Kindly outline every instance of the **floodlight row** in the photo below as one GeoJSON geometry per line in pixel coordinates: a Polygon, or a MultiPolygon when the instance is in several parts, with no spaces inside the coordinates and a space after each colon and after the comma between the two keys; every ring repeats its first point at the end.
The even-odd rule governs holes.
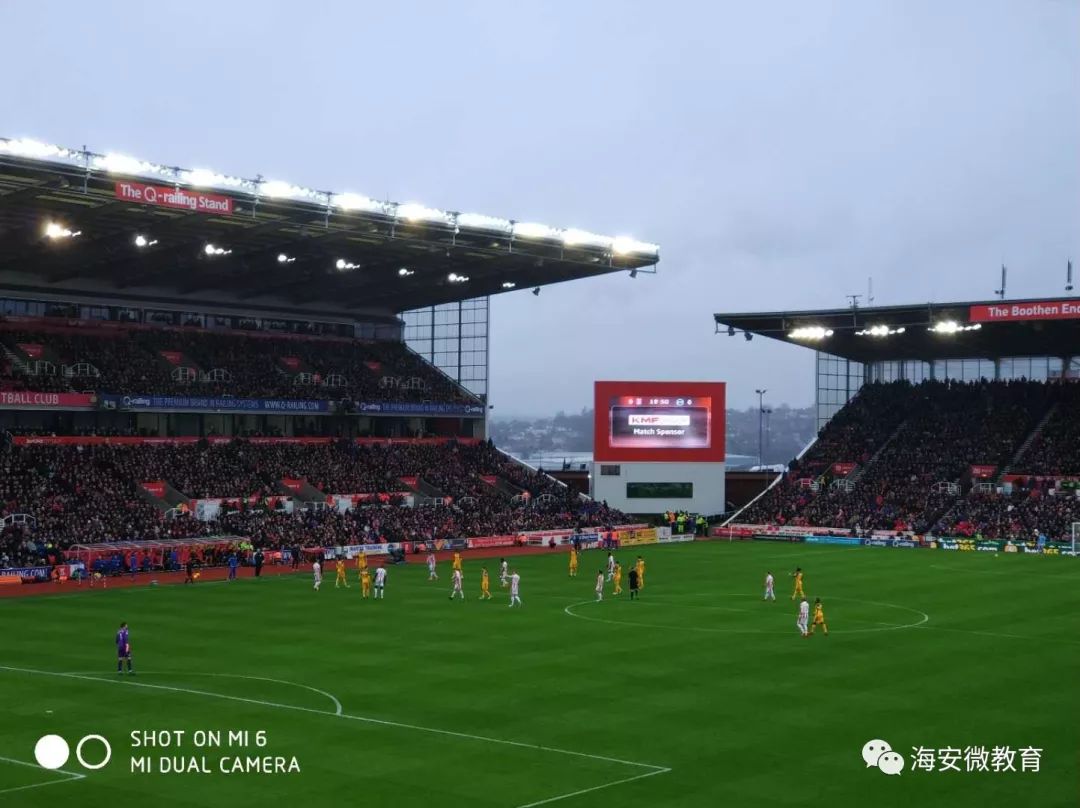
{"type": "Polygon", "coordinates": [[[532,222],[521,222],[475,213],[460,213],[429,207],[415,202],[399,203],[377,200],[355,193],[334,193],[319,191],[278,180],[249,180],[204,169],[183,169],[161,165],[118,153],[99,154],[65,148],[29,139],[0,139],[0,153],[44,161],[62,163],[93,171],[149,178],[195,187],[216,189],[247,194],[257,199],[279,199],[310,203],[344,212],[362,212],[414,224],[443,226],[458,232],[462,229],[487,232],[517,239],[560,242],[563,246],[599,249],[618,256],[658,257],[659,245],[624,236],[610,237],[575,228],[563,229],[532,222]]]}

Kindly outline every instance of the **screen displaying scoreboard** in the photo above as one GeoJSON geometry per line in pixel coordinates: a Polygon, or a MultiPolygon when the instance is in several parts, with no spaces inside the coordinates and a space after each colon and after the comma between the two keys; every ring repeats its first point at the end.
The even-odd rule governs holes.
{"type": "Polygon", "coordinates": [[[626,382],[596,382],[596,427],[593,456],[596,460],[683,461],[718,462],[724,459],[724,383],[626,382]]]}

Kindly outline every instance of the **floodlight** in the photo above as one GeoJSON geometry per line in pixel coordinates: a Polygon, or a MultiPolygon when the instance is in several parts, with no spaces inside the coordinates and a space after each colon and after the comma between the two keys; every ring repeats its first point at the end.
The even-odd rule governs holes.
{"type": "Polygon", "coordinates": [[[818,326],[809,326],[793,329],[788,336],[792,339],[815,341],[813,340],[820,340],[833,335],[833,330],[818,326]]]}
{"type": "Polygon", "coordinates": [[[552,239],[560,237],[558,231],[551,227],[537,223],[517,222],[512,225],[512,232],[515,237],[520,237],[532,239],[552,239]]]}
{"type": "Polygon", "coordinates": [[[511,232],[513,226],[510,220],[476,213],[461,213],[457,215],[456,220],[458,226],[468,228],[502,232],[507,233],[511,232]]]}
{"type": "Polygon", "coordinates": [[[618,255],[639,254],[657,255],[658,251],[658,245],[639,241],[629,237],[621,236],[612,240],[612,252],[618,255]]]}
{"type": "Polygon", "coordinates": [[[57,240],[71,238],[81,235],[81,231],[73,231],[55,222],[50,221],[45,225],[44,234],[48,239],[57,240]]]}

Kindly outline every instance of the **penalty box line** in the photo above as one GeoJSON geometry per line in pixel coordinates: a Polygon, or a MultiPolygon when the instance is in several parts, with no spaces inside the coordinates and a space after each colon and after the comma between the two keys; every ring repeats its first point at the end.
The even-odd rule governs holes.
{"type": "Polygon", "coordinates": [[[53,780],[9,788],[0,789],[0,794],[5,794],[73,782],[85,779],[86,775],[76,772],[59,769],[51,770],[45,769],[37,764],[7,757],[0,756],[0,761],[46,772],[52,771],[67,776],[63,779],[53,780]]]}
{"type": "Polygon", "coordinates": [[[208,691],[134,681],[108,678],[86,675],[0,665],[0,671],[78,680],[155,690],[174,692],[221,699],[260,706],[326,716],[382,726],[404,729],[485,743],[501,745],[617,764],[647,770],[635,776],[620,779],[589,788],[555,796],[539,801],[520,805],[515,808],[532,808],[661,774],[669,773],[672,769],[664,766],[530,743],[404,723],[364,716],[360,716],[208,691]]]}

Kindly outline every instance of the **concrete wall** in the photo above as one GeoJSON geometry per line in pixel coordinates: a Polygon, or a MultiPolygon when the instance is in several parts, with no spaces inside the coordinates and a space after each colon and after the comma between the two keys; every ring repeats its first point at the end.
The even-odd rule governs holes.
{"type": "Polygon", "coordinates": [[[662,462],[600,463],[594,462],[591,481],[593,497],[629,513],[659,513],[669,509],[683,510],[707,514],[721,513],[725,511],[725,465],[721,463],[668,463],[662,462]],[[626,491],[628,482],[688,482],[693,484],[693,496],[689,499],[653,499],[627,498],[626,491]],[[601,466],[618,466],[619,475],[601,475],[601,466]]]}

